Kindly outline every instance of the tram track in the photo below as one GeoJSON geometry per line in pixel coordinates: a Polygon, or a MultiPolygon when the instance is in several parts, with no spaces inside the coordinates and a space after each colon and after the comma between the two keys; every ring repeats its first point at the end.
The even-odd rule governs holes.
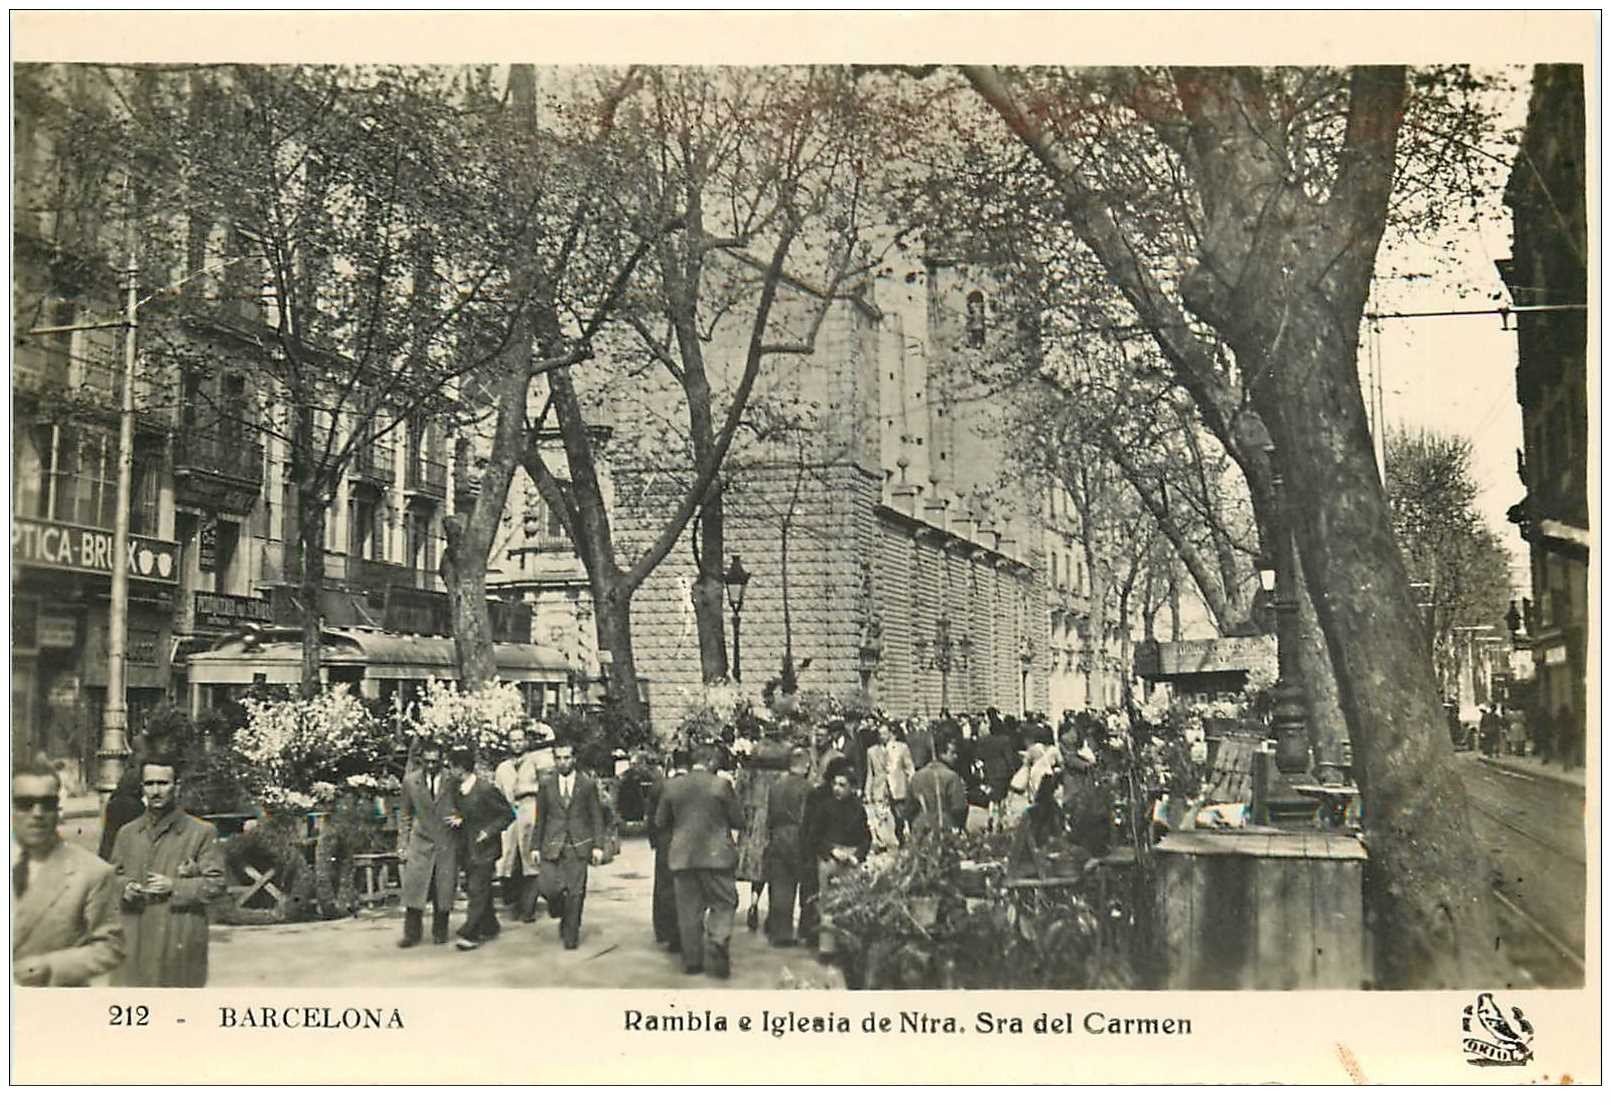
{"type": "Polygon", "coordinates": [[[1526,987],[1570,987],[1583,985],[1586,976],[1585,943],[1588,935],[1582,924],[1587,876],[1581,790],[1575,790],[1556,780],[1490,761],[1465,764],[1467,801],[1471,814],[1471,829],[1493,865],[1492,893],[1497,904],[1497,918],[1508,959],[1520,975],[1511,985],[1526,987]]]}
{"type": "MultiPolygon", "coordinates": [[[[1529,912],[1520,904],[1495,887],[1492,891],[1494,898],[1534,936],[1545,945],[1557,960],[1571,968],[1570,973],[1582,978],[1586,970],[1585,960],[1568,943],[1555,933],[1541,920],[1529,912]]],[[[1517,964],[1536,977],[1537,972],[1529,969],[1525,962],[1517,964]]]]}

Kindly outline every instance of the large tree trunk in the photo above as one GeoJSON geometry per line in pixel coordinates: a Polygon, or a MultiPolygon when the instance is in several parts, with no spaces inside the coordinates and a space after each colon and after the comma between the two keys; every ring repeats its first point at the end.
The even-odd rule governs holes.
{"type": "Polygon", "coordinates": [[[1379,480],[1357,373],[1358,328],[1385,216],[1395,139],[1406,87],[1403,68],[1358,69],[1353,74],[1343,177],[1329,203],[1317,206],[1292,184],[1239,105],[1251,76],[1199,72],[1182,76],[1180,88],[1206,178],[1204,261],[1181,285],[1187,304],[1226,337],[1274,443],[1292,493],[1288,515],[1338,687],[1364,801],[1367,845],[1377,877],[1377,979],[1386,986],[1461,988],[1502,984],[1487,862],[1474,836],[1406,572],[1396,546],[1385,493],[1379,480]]]}
{"type": "MultiPolygon", "coordinates": [[[[514,473],[524,450],[527,401],[532,377],[533,313],[520,309],[498,362],[500,374],[494,392],[497,412],[492,440],[475,499],[468,511],[444,518],[445,551],[441,571],[447,588],[457,664],[462,688],[473,690],[497,678],[498,673],[486,591],[487,568],[514,473]]],[[[512,141],[535,137],[537,128],[535,74],[531,65],[512,66],[509,83],[512,141]]],[[[533,290],[532,266],[537,262],[535,242],[526,243],[527,255],[514,258],[516,298],[524,304],[533,290]]],[[[512,181],[511,195],[520,195],[519,181],[512,181]]]]}
{"type": "Polygon", "coordinates": [[[518,326],[497,393],[497,414],[492,445],[482,472],[477,496],[468,512],[448,516],[444,521],[446,545],[441,572],[447,586],[454,643],[461,686],[470,691],[496,679],[498,674],[486,592],[486,569],[523,442],[527,392],[530,385],[530,336],[525,326],[518,326]]]}
{"type": "Polygon", "coordinates": [[[631,720],[646,722],[646,713],[639,697],[631,633],[630,602],[634,588],[616,565],[610,519],[593,452],[592,437],[568,368],[558,368],[548,375],[551,397],[566,455],[569,478],[568,487],[562,487],[543,460],[539,448],[531,442],[524,456],[525,468],[538,487],[547,507],[564,518],[574,547],[587,572],[593,598],[597,644],[611,653],[609,692],[617,708],[631,720]]]}
{"type": "Polygon", "coordinates": [[[324,584],[325,506],[324,496],[312,481],[303,481],[298,487],[298,503],[299,552],[302,558],[302,570],[298,597],[302,608],[302,659],[300,692],[303,699],[311,699],[320,694],[322,657],[322,610],[321,601],[324,584]]]}
{"type": "Polygon", "coordinates": [[[632,638],[631,615],[631,592],[622,589],[618,576],[612,581],[590,582],[594,599],[597,646],[610,652],[613,661],[609,670],[608,696],[624,715],[642,723],[647,721],[647,712],[639,692],[632,638]]]}
{"type": "Polygon", "coordinates": [[[725,604],[722,561],[724,554],[724,517],[722,495],[718,485],[713,485],[712,495],[706,499],[697,522],[698,546],[697,575],[691,591],[700,651],[702,681],[706,683],[722,682],[729,674],[724,627],[725,604]]]}

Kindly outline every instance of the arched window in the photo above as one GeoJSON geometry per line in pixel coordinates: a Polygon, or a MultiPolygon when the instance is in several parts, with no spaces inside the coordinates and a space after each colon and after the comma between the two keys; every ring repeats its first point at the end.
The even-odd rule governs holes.
{"type": "Polygon", "coordinates": [[[966,324],[967,344],[969,348],[982,348],[985,342],[986,326],[986,306],[985,297],[982,291],[974,290],[966,298],[966,324]]]}

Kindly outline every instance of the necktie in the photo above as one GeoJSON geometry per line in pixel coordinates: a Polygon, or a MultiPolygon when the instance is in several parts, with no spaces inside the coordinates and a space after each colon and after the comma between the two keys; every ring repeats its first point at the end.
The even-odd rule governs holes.
{"type": "Polygon", "coordinates": [[[19,899],[24,895],[28,884],[28,859],[24,857],[14,864],[13,871],[13,887],[15,897],[19,899]]]}
{"type": "Polygon", "coordinates": [[[428,783],[429,791],[432,797],[436,797],[438,793],[437,786],[437,775],[433,773],[428,778],[428,783]]]}

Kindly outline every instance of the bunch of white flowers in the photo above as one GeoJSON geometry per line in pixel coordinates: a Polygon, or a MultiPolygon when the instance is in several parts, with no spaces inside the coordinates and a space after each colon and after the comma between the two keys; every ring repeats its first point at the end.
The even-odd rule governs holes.
{"type": "Polygon", "coordinates": [[[492,680],[473,692],[462,691],[447,683],[434,680],[426,684],[419,701],[414,704],[403,727],[411,742],[418,739],[447,748],[463,746],[477,749],[484,760],[495,763],[510,753],[510,735],[523,731],[527,721],[525,701],[518,685],[492,680]]]}
{"type": "Polygon", "coordinates": [[[360,699],[346,686],[335,686],[309,701],[244,702],[248,723],[234,735],[233,747],[245,763],[250,789],[267,808],[306,810],[334,799],[340,781],[357,769],[376,770],[386,750],[383,731],[360,699]]]}

